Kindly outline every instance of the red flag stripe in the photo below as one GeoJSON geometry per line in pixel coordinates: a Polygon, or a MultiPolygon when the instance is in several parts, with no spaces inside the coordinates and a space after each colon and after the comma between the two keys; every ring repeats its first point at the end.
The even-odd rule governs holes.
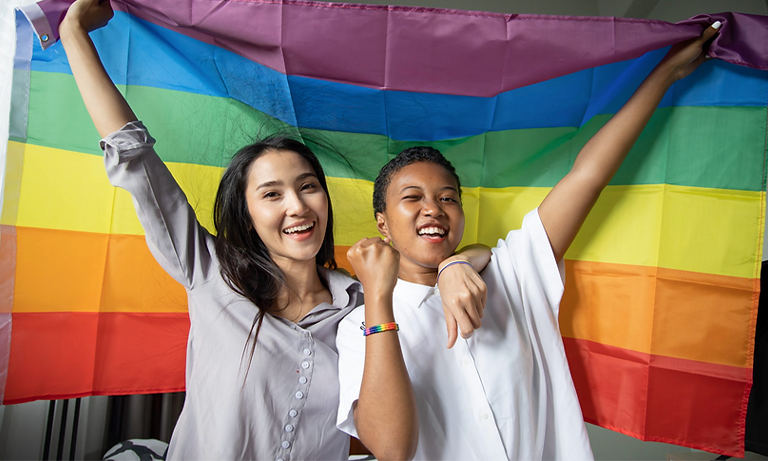
{"type": "Polygon", "coordinates": [[[189,318],[187,314],[168,314],[69,312],[48,312],[44,313],[14,313],[8,377],[3,404],[21,403],[42,398],[49,399],[73,398],[91,395],[116,395],[183,391],[185,383],[186,340],[189,332],[189,318]]]}

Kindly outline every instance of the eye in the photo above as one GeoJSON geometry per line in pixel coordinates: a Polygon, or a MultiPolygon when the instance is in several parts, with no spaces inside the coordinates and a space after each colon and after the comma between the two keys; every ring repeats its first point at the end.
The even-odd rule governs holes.
{"type": "Polygon", "coordinates": [[[409,196],[405,196],[401,199],[405,200],[410,201],[420,200],[418,199],[422,198],[418,195],[407,195],[409,196]]]}
{"type": "Polygon", "coordinates": [[[275,199],[279,197],[279,195],[277,192],[273,191],[269,191],[263,194],[263,196],[264,199],[275,199]]]}
{"type": "Polygon", "coordinates": [[[440,197],[440,201],[445,202],[450,202],[457,203],[457,200],[453,197],[450,196],[440,197]]]}
{"type": "Polygon", "coordinates": [[[318,185],[315,183],[306,183],[301,186],[300,190],[305,191],[310,190],[317,189],[318,185]]]}

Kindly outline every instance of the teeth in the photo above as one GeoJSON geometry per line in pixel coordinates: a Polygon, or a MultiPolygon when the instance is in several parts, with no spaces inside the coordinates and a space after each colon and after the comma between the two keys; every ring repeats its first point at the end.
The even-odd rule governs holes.
{"type": "Polygon", "coordinates": [[[445,232],[443,229],[436,227],[427,227],[420,229],[418,232],[419,235],[423,235],[427,234],[434,235],[436,234],[441,236],[445,234],[445,232]]]}
{"type": "Polygon", "coordinates": [[[293,227],[285,229],[283,232],[289,234],[290,234],[306,230],[312,228],[314,225],[314,223],[309,223],[307,224],[293,227]]]}

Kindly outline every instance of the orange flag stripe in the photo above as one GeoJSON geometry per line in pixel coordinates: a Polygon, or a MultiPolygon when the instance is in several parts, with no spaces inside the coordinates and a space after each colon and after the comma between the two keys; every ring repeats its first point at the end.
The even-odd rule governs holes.
{"type": "MultiPolygon", "coordinates": [[[[751,367],[752,344],[742,338],[752,337],[754,322],[752,306],[757,301],[756,280],[642,266],[576,261],[566,261],[567,285],[560,313],[561,330],[564,336],[592,341],[639,352],[739,367],[751,367]],[[719,341],[709,341],[715,334],[719,341]]],[[[18,245],[15,290],[12,309],[14,313],[75,312],[186,313],[186,295],[182,287],[170,278],[153,259],[142,235],[96,234],[16,227],[18,245]]],[[[338,246],[336,252],[340,267],[350,269],[345,256],[347,247],[338,246]]]]}
{"type": "Polygon", "coordinates": [[[743,367],[752,367],[753,340],[759,293],[759,279],[753,279],[716,275],[653,267],[566,260],[566,288],[560,310],[560,326],[563,336],[592,341],[645,353],[743,367]]]}

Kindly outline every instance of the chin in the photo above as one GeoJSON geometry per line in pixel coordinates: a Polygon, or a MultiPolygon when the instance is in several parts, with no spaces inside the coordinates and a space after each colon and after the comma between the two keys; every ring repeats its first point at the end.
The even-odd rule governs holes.
{"type": "Polygon", "coordinates": [[[437,269],[440,263],[452,255],[455,248],[449,250],[448,245],[441,245],[438,247],[432,245],[427,246],[419,244],[423,242],[417,242],[417,244],[408,246],[408,252],[404,251],[395,244],[395,248],[404,256],[412,262],[419,266],[427,268],[437,269]]]}
{"type": "Polygon", "coordinates": [[[445,255],[440,254],[423,256],[418,258],[414,258],[415,262],[423,267],[427,268],[431,268],[436,270],[441,262],[452,255],[452,253],[445,255]]]}
{"type": "MultiPolygon", "coordinates": [[[[287,251],[282,253],[278,256],[286,260],[297,262],[315,261],[320,249],[320,246],[316,247],[318,248],[308,249],[305,251],[287,251]]],[[[275,256],[272,258],[275,259],[275,256]]]]}

